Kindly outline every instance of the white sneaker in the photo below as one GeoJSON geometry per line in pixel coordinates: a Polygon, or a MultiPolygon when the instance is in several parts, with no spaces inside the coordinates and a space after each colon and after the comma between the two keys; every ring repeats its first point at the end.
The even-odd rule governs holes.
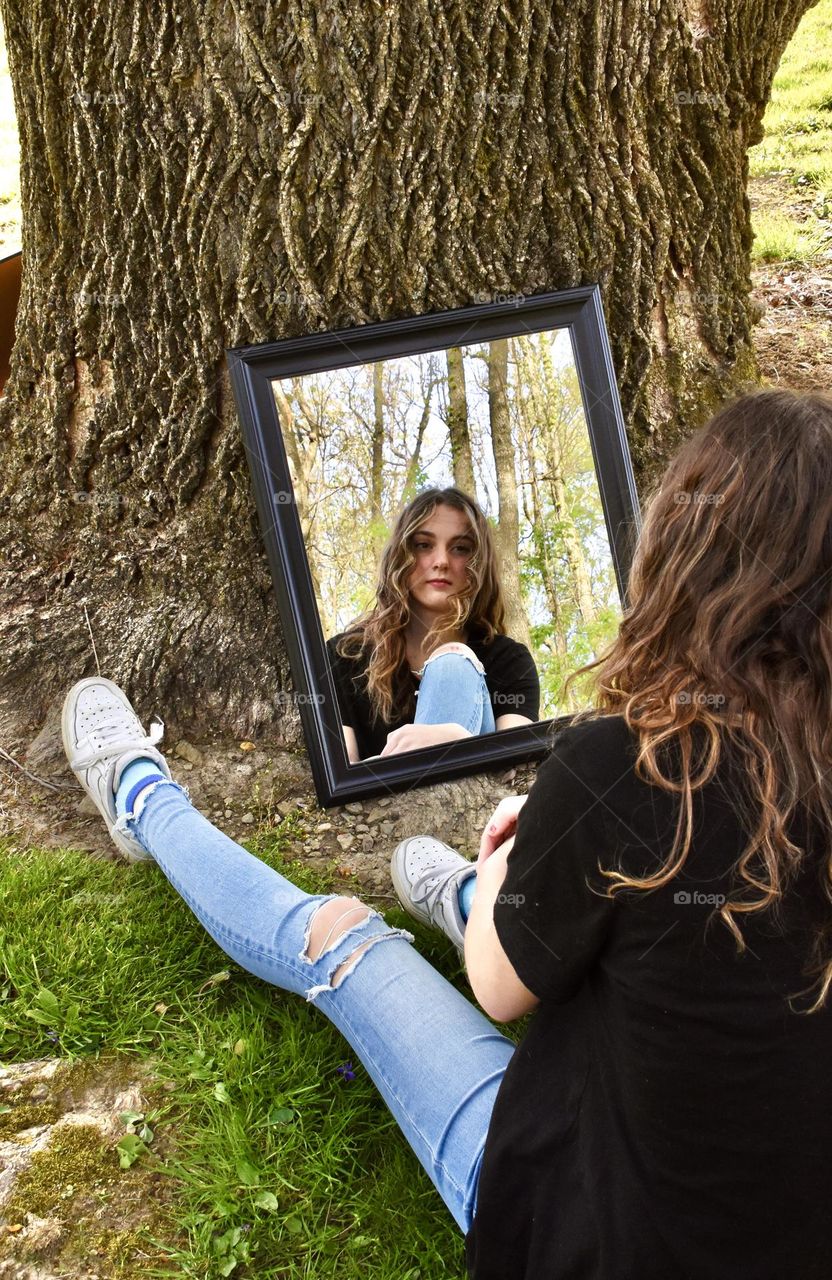
{"type": "Polygon", "coordinates": [[[152,855],[125,829],[116,809],[116,792],[124,768],[137,758],[148,758],[154,761],[165,778],[172,780],[170,769],[164,757],[156,748],[164,733],[163,723],[158,721],[151,725],[148,736],[124,692],[110,680],[99,677],[91,677],[76,683],[65,697],[62,714],[62,730],[63,744],[71,769],[104,818],[114,844],[132,861],[152,859],[152,855]]]}
{"type": "Polygon", "coordinates": [[[451,847],[436,838],[424,835],[408,838],[398,845],[391,859],[391,875],[395,891],[403,908],[413,917],[440,929],[454,942],[461,956],[464,952],[465,921],[459,908],[458,893],[462,882],[472,874],[476,874],[474,864],[451,847]]]}

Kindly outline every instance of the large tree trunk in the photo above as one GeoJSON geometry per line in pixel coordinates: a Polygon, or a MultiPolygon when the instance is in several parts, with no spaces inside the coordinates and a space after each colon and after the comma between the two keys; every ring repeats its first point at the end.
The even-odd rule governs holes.
{"type": "Polygon", "coordinates": [[[85,605],[103,670],[173,722],[250,733],[269,728],[300,745],[297,715],[278,695],[290,680],[224,364],[225,347],[456,306],[494,292],[524,294],[600,281],[638,479],[643,489],[675,446],[724,394],[754,373],[749,334],[749,220],[746,149],[757,140],[774,70],[808,0],[737,0],[685,5],[679,0],[535,0],[388,4],[189,0],[70,0],[57,11],[44,0],[1,0],[21,136],[24,276],[11,378],[2,405],[0,644],[7,744],[36,728],[70,679],[95,669],[85,605]]]}

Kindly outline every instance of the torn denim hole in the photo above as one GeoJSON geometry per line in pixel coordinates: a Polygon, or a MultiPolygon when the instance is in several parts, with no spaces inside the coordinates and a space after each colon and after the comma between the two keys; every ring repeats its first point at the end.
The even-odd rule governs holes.
{"type": "MultiPolygon", "coordinates": [[[[315,960],[310,960],[306,954],[308,943],[308,926],[305,945],[299,955],[307,965],[322,965],[324,981],[315,983],[306,993],[306,1000],[311,1001],[326,991],[337,991],[349,974],[353,973],[367,951],[386,938],[405,938],[409,942],[413,942],[413,934],[404,929],[391,929],[381,913],[363,903],[361,908],[367,913],[364,919],[342,933],[328,950],[324,952],[315,960]],[[345,963],[349,967],[340,975],[337,986],[333,986],[333,977],[345,963]]],[[[311,914],[313,920],[317,912],[311,914]]],[[[340,897],[337,892],[333,897],[340,897]]]]}
{"type": "Polygon", "coordinates": [[[481,661],[473,650],[468,646],[461,643],[451,642],[452,647],[441,646],[439,650],[428,657],[422,667],[420,674],[422,674],[429,663],[435,659],[450,654],[456,654],[468,658],[472,663],[480,674],[485,675],[485,668],[481,661]]]}
{"type": "MultiPolygon", "coordinates": [[[[338,917],[324,940],[324,944],[317,958],[313,960],[308,956],[308,952],[312,927],[319,911],[330,901],[344,898],[343,894],[334,893],[321,896],[317,909],[312,912],[306,924],[302,946],[298,954],[299,959],[310,965],[317,963],[327,952],[326,944],[333,930],[343,917],[338,917]]],[[[366,921],[360,921],[334,940],[328,949],[330,952],[335,949],[342,937],[346,937],[364,924],[366,921]]],[[[378,917],[380,913],[366,904],[356,905],[355,910],[363,910],[368,913],[367,918],[378,917]]],[[[350,912],[344,912],[345,917],[350,912]]]]}

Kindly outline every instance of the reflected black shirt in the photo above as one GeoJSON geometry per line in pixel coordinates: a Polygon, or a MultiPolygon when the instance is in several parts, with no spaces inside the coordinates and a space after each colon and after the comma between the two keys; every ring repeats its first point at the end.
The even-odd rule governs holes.
{"type": "MultiPolygon", "coordinates": [[[[718,916],[705,936],[705,922],[719,896],[729,893],[730,869],[747,842],[736,815],[737,765],[724,756],[714,779],[694,795],[694,840],[683,870],[660,890],[603,897],[590,892],[606,888],[596,863],[644,874],[660,867],[673,845],[676,798],[635,775],[635,738],[620,715],[568,726],[542,763],[522,811],[494,919],[500,942],[520,978],[541,1001],[507,1069],[495,1102],[484,1151],[475,1218],[465,1241],[471,1280],[828,1280],[832,1272],[832,1007],[809,1016],[790,1011],[784,997],[806,991],[813,979],[803,974],[813,922],[830,914],[819,880],[829,841],[805,833],[805,815],[788,832],[811,855],[784,901],[782,934],[766,912],[738,918],[749,949],[738,957],[733,938],[718,916]]],[[[817,990],[792,1002],[807,1009],[817,990]]]]}
{"type": "MultiPolygon", "coordinates": [[[[523,715],[536,722],[539,716],[540,688],[538,673],[532,656],[526,646],[505,635],[495,635],[487,645],[478,635],[470,635],[466,642],[483,664],[495,721],[503,714],[523,715]]],[[[367,667],[369,663],[369,651],[354,660],[343,658],[334,651],[344,632],[325,641],[341,710],[341,723],[352,727],[356,734],[360,758],[380,754],[386,744],[388,734],[413,720],[396,717],[392,721],[373,720],[371,704],[367,692],[367,667]]],[[[411,673],[414,688],[418,688],[419,678],[411,673]]]]}

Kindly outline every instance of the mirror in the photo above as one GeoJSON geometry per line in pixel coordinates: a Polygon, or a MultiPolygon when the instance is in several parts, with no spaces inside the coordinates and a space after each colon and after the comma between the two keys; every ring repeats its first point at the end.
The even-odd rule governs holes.
{"type": "Polygon", "coordinates": [[[626,575],[638,525],[638,508],[597,287],[326,333],[227,353],[275,585],[317,789],[322,805],[543,754],[551,720],[571,715],[587,703],[586,680],[564,694],[565,677],[603,650],[616,634],[626,594],[626,575]]]}

